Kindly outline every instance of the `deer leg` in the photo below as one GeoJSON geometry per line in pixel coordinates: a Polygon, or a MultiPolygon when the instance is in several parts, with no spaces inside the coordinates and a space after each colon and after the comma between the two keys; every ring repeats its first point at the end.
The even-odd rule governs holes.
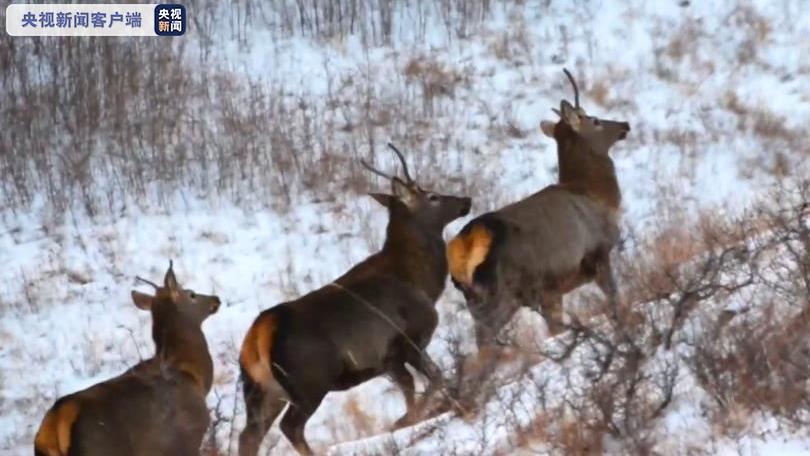
{"type": "Polygon", "coordinates": [[[556,294],[551,295],[546,295],[541,304],[540,308],[540,312],[546,323],[551,337],[553,337],[564,331],[563,316],[563,310],[562,295],[556,294]]]}
{"type": "Polygon", "coordinates": [[[244,397],[247,417],[246,426],[239,436],[239,456],[254,456],[258,454],[258,450],[265,435],[276,418],[286,405],[283,393],[279,391],[267,391],[257,384],[246,378],[244,385],[244,397]]]}
{"type": "Polygon", "coordinates": [[[282,432],[299,454],[306,455],[310,455],[314,454],[306,441],[304,434],[305,425],[322,401],[326,393],[322,393],[316,398],[311,397],[309,401],[302,401],[298,403],[292,403],[282,418],[280,425],[282,432]]]}
{"type": "Polygon", "coordinates": [[[618,321],[618,289],[612,270],[609,254],[607,251],[596,264],[596,283],[605,295],[609,303],[614,321],[618,321]]]}
{"type": "Polygon", "coordinates": [[[415,413],[415,390],[414,379],[412,375],[407,369],[405,364],[395,364],[390,371],[391,378],[400,389],[404,396],[406,404],[406,413],[396,421],[394,425],[394,429],[398,429],[405,426],[409,425],[414,417],[415,413]]]}
{"type": "Polygon", "coordinates": [[[443,379],[440,370],[433,360],[429,358],[427,354],[422,351],[418,351],[413,349],[408,351],[407,361],[412,367],[426,378],[428,383],[425,389],[424,396],[427,399],[436,389],[442,385],[443,379]]]}
{"type": "Polygon", "coordinates": [[[475,332],[476,342],[479,349],[480,350],[485,347],[494,344],[495,340],[496,332],[492,325],[485,321],[475,320],[475,332]]]}
{"type": "Polygon", "coordinates": [[[479,349],[487,345],[490,345],[494,339],[497,332],[493,330],[488,319],[488,300],[480,296],[471,294],[467,299],[467,307],[474,322],[475,336],[479,349]]]}
{"type": "Polygon", "coordinates": [[[490,319],[476,319],[475,324],[475,330],[476,340],[479,350],[486,347],[495,345],[502,346],[507,345],[503,342],[499,341],[497,337],[501,330],[509,321],[514,313],[514,311],[510,312],[502,312],[498,311],[493,313],[490,319]]]}
{"type": "Polygon", "coordinates": [[[489,302],[496,303],[490,306],[486,304],[480,305],[471,305],[468,301],[468,308],[474,321],[476,341],[479,349],[494,345],[505,345],[497,342],[497,337],[501,330],[511,319],[520,306],[519,302],[515,297],[510,295],[500,299],[494,298],[489,302]]]}
{"type": "Polygon", "coordinates": [[[433,416],[444,411],[449,407],[456,408],[459,412],[464,412],[464,407],[458,402],[457,391],[451,391],[447,389],[447,385],[439,367],[424,351],[410,350],[408,354],[407,362],[418,372],[424,376],[427,380],[427,384],[420,400],[414,406],[414,411],[423,415],[419,417],[412,416],[411,419],[418,418],[422,419],[426,417],[433,416]],[[441,392],[443,397],[438,407],[431,407],[429,410],[425,411],[429,402],[433,400],[437,392],[441,392]]]}

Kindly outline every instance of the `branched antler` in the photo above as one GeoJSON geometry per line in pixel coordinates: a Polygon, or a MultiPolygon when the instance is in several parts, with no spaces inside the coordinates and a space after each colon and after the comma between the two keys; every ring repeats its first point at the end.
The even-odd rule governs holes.
{"type": "MultiPolygon", "coordinates": [[[[406,181],[407,184],[412,184],[414,181],[410,174],[407,164],[403,155],[396,146],[389,142],[387,145],[397,156],[402,166],[406,181]]],[[[360,162],[366,169],[375,174],[390,180],[398,179],[397,176],[388,174],[372,166],[364,160],[360,158],[360,162]]]]}

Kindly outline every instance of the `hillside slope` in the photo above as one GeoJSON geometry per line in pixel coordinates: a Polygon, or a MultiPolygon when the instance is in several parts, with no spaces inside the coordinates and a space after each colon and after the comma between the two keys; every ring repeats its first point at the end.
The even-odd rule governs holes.
{"type": "MultiPolygon", "coordinates": [[[[0,381],[0,453],[27,454],[40,418],[55,398],[121,372],[152,352],[148,317],[128,301],[135,275],[157,279],[171,257],[183,285],[223,296],[224,307],[203,325],[216,362],[215,388],[209,397],[215,424],[208,446],[232,455],[244,419],[236,358],[242,336],[260,310],[325,284],[381,246],[386,212],[363,193],[381,189],[356,163],[362,156],[394,169],[383,147],[389,139],[401,146],[425,186],[473,197],[473,215],[514,200],[554,182],[556,161],[553,144],[537,127],[571,91],[560,69],[569,67],[581,81],[583,104],[592,114],[631,122],[633,131],[613,152],[623,193],[622,293],[646,322],[630,329],[604,321],[598,293],[590,285],[566,298],[567,308],[587,326],[548,342],[540,316],[522,311],[511,333],[519,353],[484,372],[495,381],[480,383],[477,411],[465,418],[449,414],[393,434],[385,433],[405,404],[387,379],[378,379],[347,392],[328,396],[306,430],[315,449],[340,454],[472,454],[596,451],[633,453],[649,447],[659,453],[810,454],[810,438],[796,424],[807,417],[781,403],[752,407],[739,396],[734,381],[724,382],[728,398],[709,387],[711,376],[694,366],[737,357],[696,349],[696,342],[734,351],[741,341],[723,339],[706,329],[724,310],[747,311],[731,332],[769,339],[778,328],[755,329],[766,322],[789,324],[807,305],[792,287],[802,279],[802,261],[774,265],[750,254],[762,248],[764,258],[785,258],[784,251],[755,235],[760,216],[750,211],[801,207],[802,196],[793,194],[778,207],[771,192],[781,184],[792,188],[807,177],[810,152],[803,129],[810,118],[810,15],[800,0],[782,1],[777,9],[768,1],[646,2],[640,0],[492,2],[488,10],[463,11],[455,1],[398,2],[387,34],[380,32],[380,2],[364,1],[357,30],[312,31],[319,10],[307,1],[307,25],[285,26],[295,3],[280,1],[255,10],[251,20],[232,21],[230,32],[205,37],[203,25],[185,37],[187,49],[167,48],[166,54],[196,69],[209,92],[193,91],[170,131],[165,149],[133,146],[145,156],[118,151],[114,120],[106,120],[80,143],[94,147],[87,181],[65,170],[67,209],[43,189],[19,204],[19,178],[4,177],[0,211],[0,381]],[[604,355],[597,338],[617,340],[619,327],[644,348],[643,378],[652,381],[672,379],[673,393],[660,412],[642,411],[650,425],[612,429],[591,408],[591,390],[592,360],[604,355]],[[721,255],[730,238],[749,246],[747,261],[729,259],[717,276],[744,274],[755,263],[777,275],[762,275],[739,291],[711,294],[689,317],[678,321],[671,349],[664,349],[650,322],[674,321],[673,308],[709,259],[721,255]],[[652,299],[648,281],[661,285],[658,270],[676,275],[652,299]],[[723,244],[707,241],[706,225],[722,225],[723,244]],[[579,343],[561,363],[548,359],[577,339],[579,343]],[[161,153],[175,161],[175,168],[162,169],[161,153]],[[791,283],[790,294],[772,283],[791,283]],[[115,160],[134,164],[122,170],[115,160]]],[[[449,285],[439,305],[442,320],[428,351],[453,379],[461,356],[474,351],[470,322],[460,294],[449,285]]],[[[56,157],[46,168],[60,169],[78,149],[67,132],[46,149],[56,157]]],[[[790,378],[749,377],[769,387],[754,390],[773,395],[783,382],[807,387],[807,375],[773,370],[790,378]]],[[[281,455],[293,452],[275,427],[265,442],[281,455]]],[[[790,240],[800,246],[807,221],[801,213],[793,223],[790,240]]],[[[600,395],[618,395],[622,381],[598,383],[600,395]]],[[[612,404],[616,423],[623,421],[622,404],[612,404]]],[[[464,219],[448,227],[446,237],[457,233],[464,219]]],[[[34,191],[51,184],[31,180],[34,191]]],[[[626,358],[606,378],[618,375],[626,358]]],[[[3,116],[24,116],[8,108],[3,116]]],[[[781,232],[769,224],[764,233],[781,232]]],[[[791,400],[805,405],[806,395],[791,400]]]]}

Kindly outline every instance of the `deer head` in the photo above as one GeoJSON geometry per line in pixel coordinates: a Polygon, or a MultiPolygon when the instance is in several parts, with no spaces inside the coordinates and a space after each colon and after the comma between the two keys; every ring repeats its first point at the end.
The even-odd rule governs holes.
{"type": "Polygon", "coordinates": [[[416,221],[424,226],[441,231],[450,222],[469,213],[471,206],[471,199],[467,197],[459,197],[441,194],[425,189],[418,185],[411,176],[406,162],[402,154],[393,144],[389,143],[388,147],[396,154],[402,166],[405,179],[385,173],[373,167],[362,159],[361,164],[371,172],[387,179],[391,184],[391,194],[375,193],[369,193],[373,198],[391,211],[404,210],[416,221]]]}
{"type": "Polygon", "coordinates": [[[559,110],[551,108],[560,118],[558,122],[545,120],[541,122],[541,130],[547,136],[556,139],[562,134],[561,129],[570,130],[589,145],[592,151],[598,154],[606,155],[610,149],[616,142],[625,139],[630,130],[630,125],[626,122],[603,119],[589,115],[580,105],[578,87],[573,77],[568,70],[563,69],[573,87],[575,99],[575,106],[566,100],[561,100],[559,110]]]}
{"type": "Polygon", "coordinates": [[[218,296],[200,294],[190,289],[183,289],[179,284],[173,271],[173,263],[170,259],[169,268],[165,274],[163,287],[137,276],[137,280],[152,286],[155,290],[155,296],[133,290],[131,293],[134,304],[140,309],[150,311],[153,316],[153,327],[156,328],[163,324],[163,320],[169,316],[176,318],[190,324],[198,326],[210,315],[216,312],[221,304],[218,296]]]}

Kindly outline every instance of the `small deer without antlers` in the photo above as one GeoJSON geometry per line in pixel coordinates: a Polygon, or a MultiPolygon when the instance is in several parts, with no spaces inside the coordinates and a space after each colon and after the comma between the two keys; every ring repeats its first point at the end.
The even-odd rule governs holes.
{"type": "Polygon", "coordinates": [[[617,290],[611,267],[609,254],[619,238],[618,216],[621,197],[613,163],[607,152],[616,142],[625,138],[630,129],[629,123],[601,119],[588,115],[580,105],[578,89],[572,76],[565,70],[575,92],[575,107],[565,100],[561,101],[559,110],[553,109],[560,117],[558,122],[542,121],[540,130],[556,140],[559,164],[559,183],[548,187],[524,199],[473,219],[448,245],[447,253],[450,271],[454,283],[465,295],[468,307],[474,319],[479,347],[492,342],[521,305],[540,310],[553,336],[562,330],[562,295],[594,279],[616,309],[617,290]]]}
{"type": "Polygon", "coordinates": [[[156,288],[154,296],[132,290],[132,299],[138,308],[151,311],[153,340],[156,346],[155,356],[140,363],[121,375],[83,390],[58,399],[45,416],[35,437],[35,455],[40,456],[110,456],[197,455],[209,421],[205,398],[212,385],[213,364],[201,326],[203,320],[217,311],[221,300],[216,296],[209,296],[182,289],[177,282],[170,263],[162,287],[142,279],[156,288]]]}
{"type": "Polygon", "coordinates": [[[280,421],[281,431],[299,452],[310,455],[311,450],[304,436],[304,426],[328,392],[347,389],[380,375],[389,374],[405,396],[408,411],[396,424],[402,425],[410,421],[415,414],[414,380],[405,363],[427,376],[431,390],[441,378],[424,352],[438,322],[435,303],[444,288],[448,272],[442,230],[450,221],[469,213],[471,199],[438,194],[421,188],[412,178],[402,154],[390,144],[402,165],[405,180],[387,174],[362,161],[364,167],[391,182],[392,194],[371,193],[373,198],[388,209],[389,220],[382,250],[356,265],[332,283],[296,300],[279,304],[261,313],[246,334],[240,354],[247,422],[239,440],[239,455],[255,456],[264,436],[287,402],[291,403],[280,421]]]}

